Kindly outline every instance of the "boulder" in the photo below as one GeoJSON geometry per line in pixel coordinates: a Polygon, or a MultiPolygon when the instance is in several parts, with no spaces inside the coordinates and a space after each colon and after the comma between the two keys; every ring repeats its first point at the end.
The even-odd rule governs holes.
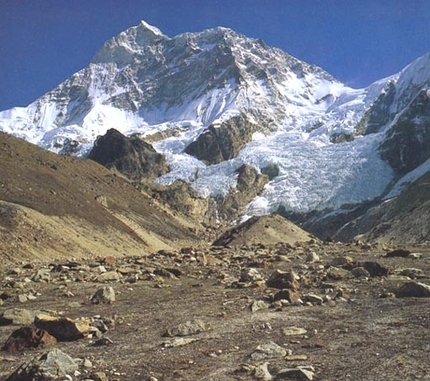
{"type": "Polygon", "coordinates": [[[292,291],[297,291],[299,287],[297,281],[298,277],[293,270],[286,272],[281,271],[277,270],[273,272],[266,282],[266,286],[268,287],[280,289],[288,289],[292,291]]]}
{"type": "Polygon", "coordinates": [[[110,304],[115,301],[115,292],[113,288],[111,287],[103,287],[98,290],[97,290],[93,296],[92,295],[91,302],[94,304],[110,304]]]}
{"type": "Polygon", "coordinates": [[[2,348],[2,350],[11,353],[24,351],[25,349],[32,348],[55,346],[57,340],[45,330],[26,326],[28,327],[22,327],[15,331],[11,334],[2,348]]]}
{"type": "Polygon", "coordinates": [[[65,378],[70,379],[70,374],[72,374],[78,370],[78,365],[70,356],[58,349],[53,349],[53,350],[46,352],[41,355],[39,355],[21,366],[6,379],[6,381],[31,381],[36,380],[40,381],[49,380],[64,380],[65,378]]]}
{"type": "Polygon", "coordinates": [[[196,334],[207,331],[210,328],[202,320],[198,319],[193,319],[195,320],[188,321],[184,323],[179,324],[176,326],[167,330],[162,336],[169,337],[180,336],[180,337],[184,336],[188,336],[196,334]]]}
{"type": "Polygon", "coordinates": [[[84,338],[87,334],[93,330],[91,327],[91,319],[76,319],[76,320],[65,317],[55,317],[43,314],[40,314],[35,317],[34,323],[36,327],[45,330],[59,341],[71,341],[78,340],[84,338]]]}
{"type": "Polygon", "coordinates": [[[36,315],[40,313],[40,311],[36,311],[18,308],[12,308],[4,311],[0,317],[0,326],[7,325],[29,325],[33,323],[36,315]]]}
{"type": "Polygon", "coordinates": [[[409,297],[430,297],[430,286],[426,284],[418,282],[412,281],[413,282],[408,282],[404,284],[397,290],[395,292],[396,297],[400,298],[409,297]]]}

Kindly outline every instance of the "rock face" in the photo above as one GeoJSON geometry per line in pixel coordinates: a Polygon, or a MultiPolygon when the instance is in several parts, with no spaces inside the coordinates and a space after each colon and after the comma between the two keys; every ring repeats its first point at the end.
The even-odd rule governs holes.
{"type": "Polygon", "coordinates": [[[356,133],[361,134],[368,134],[377,132],[380,128],[388,123],[393,117],[390,107],[395,99],[396,87],[393,81],[389,81],[385,86],[382,92],[377,98],[371,106],[365,113],[360,121],[357,125],[356,129],[356,133]]]}
{"type": "Polygon", "coordinates": [[[417,167],[426,161],[430,156],[430,92],[427,90],[421,90],[418,94],[403,112],[399,115],[397,120],[387,133],[386,138],[380,147],[382,157],[389,162],[389,163],[399,175],[404,175],[417,167]]]}
{"type": "Polygon", "coordinates": [[[209,165],[218,163],[236,157],[239,152],[252,138],[252,134],[262,128],[257,125],[249,121],[246,116],[243,115],[234,117],[225,122],[210,125],[203,134],[200,135],[196,140],[186,147],[185,152],[193,156],[209,165]]]}
{"type": "Polygon", "coordinates": [[[237,169],[237,183],[236,187],[231,189],[226,196],[217,199],[217,213],[220,219],[228,222],[236,219],[243,214],[243,212],[248,203],[263,191],[264,187],[268,182],[269,178],[267,175],[258,173],[256,169],[246,164],[244,164],[237,169]]]}
{"type": "Polygon", "coordinates": [[[167,172],[168,168],[164,156],[156,152],[154,148],[136,135],[129,137],[125,136],[115,129],[109,129],[106,133],[95,141],[94,146],[87,157],[103,165],[108,168],[115,169],[130,179],[134,180],[149,179],[158,177],[167,172]]]}
{"type": "MultiPolygon", "coordinates": [[[[305,63],[278,49],[269,47],[262,41],[246,37],[226,28],[216,28],[197,33],[184,33],[171,39],[144,21],[107,41],[95,55],[90,65],[72,76],[26,108],[15,108],[0,113],[0,129],[27,139],[36,144],[59,153],[86,156],[98,135],[109,132],[97,141],[90,157],[134,180],[156,178],[162,185],[170,185],[179,180],[187,182],[202,197],[214,197],[219,209],[203,208],[205,221],[216,214],[228,220],[237,218],[231,211],[240,209],[240,217],[285,212],[298,216],[294,223],[315,218],[320,224],[313,232],[321,232],[322,239],[332,235],[359,215],[344,213],[345,209],[362,211],[378,204],[398,178],[414,171],[428,159],[430,148],[428,128],[429,118],[430,54],[421,57],[396,75],[376,82],[365,89],[355,90],[339,82],[320,68],[305,63]],[[235,181],[242,165],[253,167],[257,174],[267,175],[270,183],[262,190],[262,176],[242,189],[235,181]],[[323,215],[343,219],[333,223],[329,232],[323,231],[326,221],[318,220],[323,215]],[[156,152],[137,136],[152,137],[156,152]],[[169,167],[158,153],[165,155],[169,167]],[[225,202],[218,200],[227,194],[225,202]],[[121,133],[132,135],[126,139],[121,133]]],[[[193,215],[204,203],[187,200],[186,208],[193,215]]],[[[104,205],[108,204],[107,195],[97,193],[91,196],[104,205]]],[[[408,179],[414,183],[416,173],[408,179]]],[[[52,195],[59,190],[47,189],[52,195]]]]}
{"type": "Polygon", "coordinates": [[[199,196],[198,192],[187,183],[181,180],[178,180],[169,186],[165,186],[158,184],[154,184],[148,185],[148,192],[152,194],[152,197],[159,199],[168,204],[172,210],[176,211],[193,218],[206,224],[214,224],[217,217],[217,207],[215,201],[211,198],[204,198],[199,196]]]}
{"type": "Polygon", "coordinates": [[[337,239],[347,241],[356,237],[372,241],[377,241],[387,243],[424,243],[430,241],[430,219],[428,218],[430,211],[430,173],[427,173],[413,183],[405,187],[404,191],[399,195],[389,199],[365,212],[358,218],[353,219],[347,224],[342,227],[333,237],[337,239]]]}

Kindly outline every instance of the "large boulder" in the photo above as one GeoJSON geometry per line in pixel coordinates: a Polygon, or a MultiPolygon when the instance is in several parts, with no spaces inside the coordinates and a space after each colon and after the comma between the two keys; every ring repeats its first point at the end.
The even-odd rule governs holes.
{"type": "Polygon", "coordinates": [[[45,330],[53,336],[59,341],[72,341],[82,339],[86,335],[92,331],[90,319],[72,319],[65,317],[55,317],[48,315],[40,314],[36,316],[34,323],[36,327],[45,330]]]}
{"type": "Polygon", "coordinates": [[[22,327],[12,333],[7,340],[1,350],[12,353],[15,352],[20,352],[29,348],[33,348],[55,346],[57,340],[51,335],[46,331],[36,328],[26,326],[28,327],[22,327]]]}

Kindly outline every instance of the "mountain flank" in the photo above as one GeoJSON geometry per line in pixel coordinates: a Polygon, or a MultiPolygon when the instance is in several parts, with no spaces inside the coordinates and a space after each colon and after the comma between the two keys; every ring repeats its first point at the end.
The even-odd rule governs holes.
{"type": "Polygon", "coordinates": [[[57,155],[4,133],[0,133],[0,201],[0,228],[2,257],[15,261],[21,258],[46,258],[64,256],[126,255],[185,245],[197,240],[196,232],[201,228],[190,219],[173,214],[162,202],[158,202],[139,189],[126,178],[107,169],[91,160],[57,155]]]}

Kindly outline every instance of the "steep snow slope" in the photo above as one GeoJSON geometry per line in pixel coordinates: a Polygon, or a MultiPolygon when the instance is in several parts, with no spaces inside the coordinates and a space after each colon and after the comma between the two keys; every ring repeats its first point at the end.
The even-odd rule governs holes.
{"type": "Polygon", "coordinates": [[[105,43],[89,65],[25,108],[15,108],[0,113],[0,129],[56,152],[85,156],[97,137],[112,127],[125,134],[137,133],[153,139],[158,136],[155,148],[166,156],[171,171],[156,181],[167,185],[178,179],[187,180],[203,196],[221,196],[236,185],[236,169],[245,163],[261,169],[272,163],[279,168],[279,175],[271,180],[264,192],[249,205],[247,215],[271,213],[281,206],[290,211],[297,212],[338,208],[345,204],[357,203],[380,196],[395,176],[390,166],[379,157],[379,147],[396,114],[403,108],[423,84],[429,84],[428,55],[412,64],[398,75],[378,81],[365,89],[352,89],[339,82],[320,68],[305,63],[278,49],[266,46],[263,41],[249,38],[221,27],[197,33],[187,33],[171,38],[143,21],[138,25],[125,31],[105,43]],[[218,126],[236,115],[246,115],[247,119],[262,128],[235,158],[213,165],[208,165],[185,153],[185,149],[211,126],[218,126]],[[355,128],[360,121],[361,129],[355,128]]]}

